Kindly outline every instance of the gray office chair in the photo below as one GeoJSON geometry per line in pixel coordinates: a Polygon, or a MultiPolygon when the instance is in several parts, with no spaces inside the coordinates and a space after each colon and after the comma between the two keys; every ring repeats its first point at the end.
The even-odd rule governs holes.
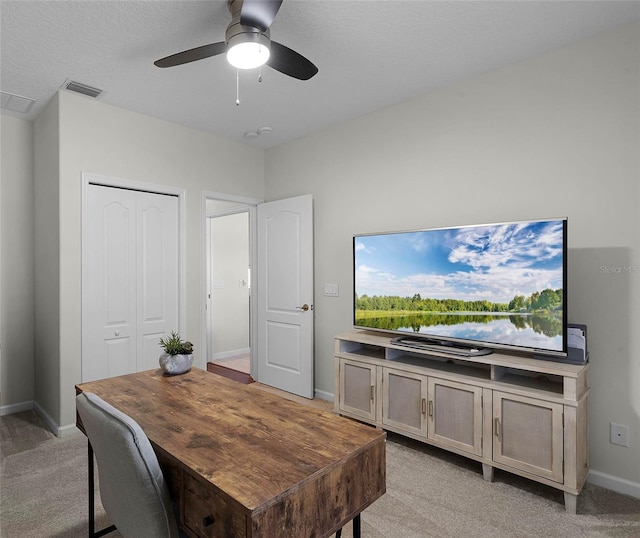
{"type": "Polygon", "coordinates": [[[176,520],[168,490],[156,456],[146,435],[135,421],[92,393],[81,393],[76,398],[76,406],[89,441],[90,469],[90,536],[101,536],[116,529],[126,538],[175,538],[179,536],[176,520]],[[107,514],[115,526],[93,533],[92,479],[93,463],[92,450],[97,460],[101,500],[107,514]]]}

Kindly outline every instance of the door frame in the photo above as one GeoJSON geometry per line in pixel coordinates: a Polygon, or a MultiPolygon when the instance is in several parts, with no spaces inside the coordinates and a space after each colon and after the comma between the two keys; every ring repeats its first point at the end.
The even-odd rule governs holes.
{"type": "Polygon", "coordinates": [[[213,191],[203,190],[201,197],[201,310],[201,340],[203,348],[203,369],[206,369],[206,363],[210,354],[211,343],[208,336],[208,328],[210,321],[210,314],[208,292],[209,262],[209,232],[206,220],[210,217],[227,215],[247,211],[249,215],[249,267],[251,271],[251,292],[249,296],[250,322],[249,333],[250,361],[250,375],[254,376],[257,371],[257,358],[256,347],[258,339],[257,330],[257,298],[255,285],[256,281],[255,271],[257,256],[257,233],[256,210],[257,205],[263,203],[262,199],[251,198],[213,191]],[[237,203],[239,207],[232,210],[207,214],[207,200],[213,200],[237,203]]]}
{"type": "MultiPolygon", "coordinates": [[[[86,229],[88,224],[87,205],[88,190],[90,185],[96,185],[157,194],[178,196],[178,249],[179,253],[178,270],[178,332],[182,335],[186,334],[186,205],[186,190],[182,188],[103,175],[91,173],[82,172],[82,201],[81,224],[82,228],[81,251],[81,261],[82,267],[81,280],[81,299],[82,317],[87,310],[85,287],[87,280],[86,272],[87,268],[86,258],[88,249],[86,229]]],[[[82,334],[81,357],[86,353],[86,341],[83,329],[82,334]]]]}

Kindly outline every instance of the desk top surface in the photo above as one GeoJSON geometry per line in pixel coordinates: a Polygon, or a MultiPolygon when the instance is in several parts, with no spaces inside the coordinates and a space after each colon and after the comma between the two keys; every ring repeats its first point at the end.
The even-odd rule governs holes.
{"type": "Polygon", "coordinates": [[[329,412],[309,407],[193,367],[189,373],[176,376],[166,376],[158,369],[76,385],[77,391],[93,392],[138,422],[154,446],[177,460],[252,511],[343,461],[385,440],[385,433],[329,412]]]}

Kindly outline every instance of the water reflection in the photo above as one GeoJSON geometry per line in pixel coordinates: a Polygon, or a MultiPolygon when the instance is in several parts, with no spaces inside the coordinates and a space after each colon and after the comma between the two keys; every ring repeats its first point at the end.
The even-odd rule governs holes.
{"type": "Polygon", "coordinates": [[[374,329],[408,332],[427,335],[465,339],[490,343],[514,345],[539,349],[562,350],[563,323],[561,315],[514,314],[448,313],[418,313],[371,316],[370,310],[366,318],[356,319],[356,325],[374,329]]]}

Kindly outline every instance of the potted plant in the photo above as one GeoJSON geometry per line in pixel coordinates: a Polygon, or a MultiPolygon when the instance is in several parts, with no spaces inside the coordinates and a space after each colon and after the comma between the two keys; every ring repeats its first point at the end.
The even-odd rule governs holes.
{"type": "Polygon", "coordinates": [[[159,361],[160,366],[163,372],[168,375],[175,375],[184,373],[190,370],[193,362],[193,344],[188,341],[183,341],[180,336],[176,331],[172,331],[170,336],[161,338],[159,344],[163,347],[164,353],[160,356],[159,361]]]}

